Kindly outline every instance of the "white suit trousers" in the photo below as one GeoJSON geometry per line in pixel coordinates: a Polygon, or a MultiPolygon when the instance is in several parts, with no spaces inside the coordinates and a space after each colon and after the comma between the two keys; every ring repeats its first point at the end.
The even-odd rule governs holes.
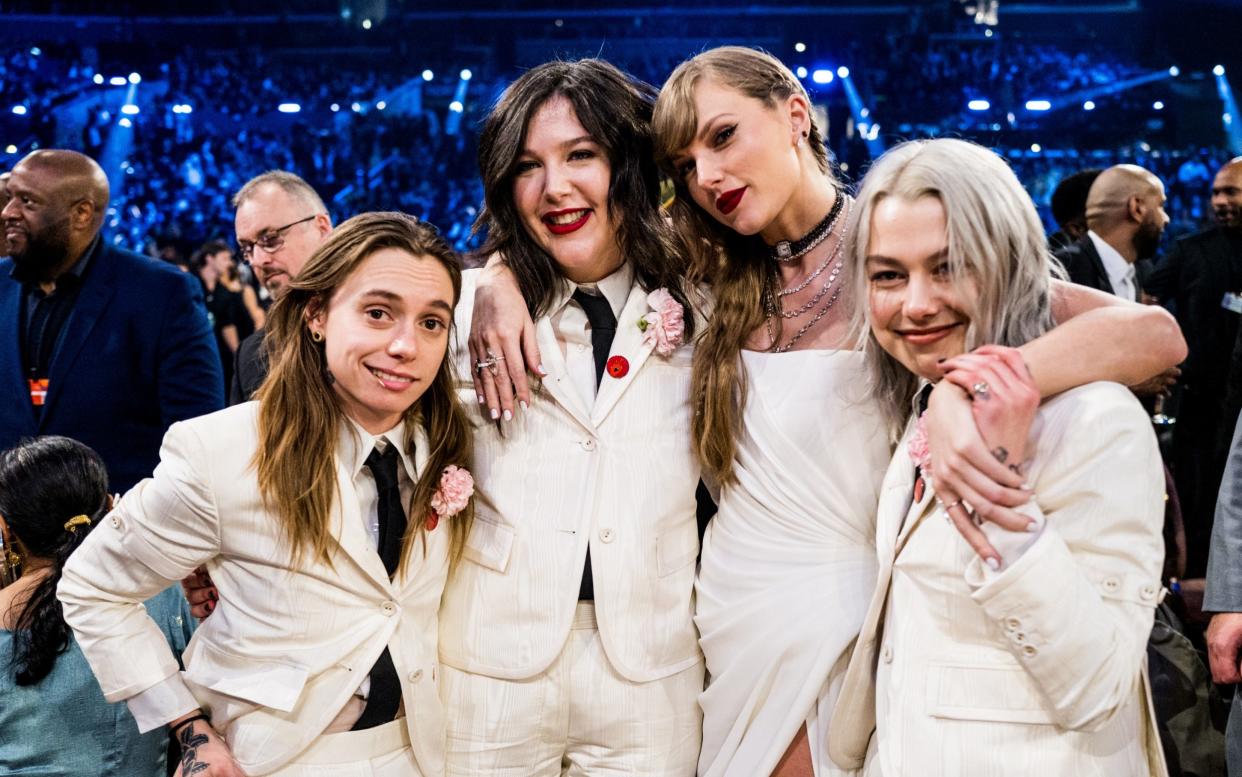
{"type": "Polygon", "coordinates": [[[592,603],[579,603],[566,646],[550,667],[539,675],[525,680],[499,679],[442,666],[441,691],[448,717],[447,777],[587,777],[607,776],[694,777],[701,740],[701,714],[696,700],[703,687],[703,662],[670,676],[643,684],[629,681],[614,670],[603,650],[592,603]]]}
{"type": "Polygon", "coordinates": [[[269,774],[268,777],[422,777],[411,748],[405,718],[401,717],[393,721],[370,729],[323,735],[285,766],[269,774]]]}

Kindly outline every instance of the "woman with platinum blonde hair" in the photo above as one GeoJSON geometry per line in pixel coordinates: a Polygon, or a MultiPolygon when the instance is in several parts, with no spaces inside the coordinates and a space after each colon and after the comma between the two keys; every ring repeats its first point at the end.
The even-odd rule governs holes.
{"type": "Polygon", "coordinates": [[[1044,402],[1018,349],[1052,327],[1053,271],[1035,208],[1005,161],[984,148],[958,139],[904,143],[881,158],[863,181],[847,256],[859,300],[857,320],[865,328],[865,363],[890,431],[905,427],[881,489],[876,535],[880,575],[834,711],[828,742],[833,761],[868,773],[938,775],[1165,774],[1145,674],[1145,649],[1161,584],[1163,480],[1158,446],[1146,414],[1131,392],[1117,383],[1090,382],[1044,402]],[[1027,523],[1019,528],[978,522],[969,502],[939,493],[935,483],[920,484],[936,454],[928,451],[921,404],[933,385],[945,381],[969,392],[973,419],[997,462],[1026,479],[1031,499],[1016,509],[1027,523]],[[941,366],[972,351],[985,356],[968,377],[941,366]],[[985,541],[1000,557],[975,552],[985,541]]]}
{"type": "MultiPolygon", "coordinates": [[[[862,624],[875,581],[875,510],[892,443],[878,403],[865,393],[866,362],[848,312],[855,300],[844,252],[856,206],[834,173],[809,97],[796,77],[776,58],[755,49],[722,46],[680,64],[660,91],[652,121],[658,163],[673,180],[676,196],[668,211],[679,234],[689,279],[710,285],[716,308],[696,343],[691,389],[694,443],[706,478],[720,484],[719,511],[706,529],[696,590],[696,620],[711,682],[699,701],[705,716],[699,774],[710,776],[830,775],[827,730],[852,643],[862,624]]],[[[1041,394],[1050,395],[1102,377],[1135,383],[1174,365],[1184,356],[1184,344],[1170,315],[1065,284],[1055,284],[1050,298],[1060,327],[1022,347],[1041,394]]],[[[994,460],[976,429],[967,395],[948,383],[933,399],[929,421],[941,493],[965,496],[986,519],[1016,528],[1028,522],[1012,508],[1026,501],[1022,478],[994,460]]],[[[527,326],[516,313],[510,281],[481,283],[471,335],[508,355],[507,365],[539,364],[538,351],[516,345],[527,326]]],[[[992,357],[969,354],[943,367],[974,376],[992,357]]]]}

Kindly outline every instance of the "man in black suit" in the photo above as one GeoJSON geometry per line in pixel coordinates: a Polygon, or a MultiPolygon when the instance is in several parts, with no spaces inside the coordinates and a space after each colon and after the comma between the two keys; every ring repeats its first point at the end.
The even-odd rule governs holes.
{"type": "Polygon", "coordinates": [[[1229,409],[1227,398],[1231,358],[1239,332],[1239,319],[1242,314],[1242,156],[1224,165],[1214,179],[1212,199],[1217,225],[1178,240],[1146,282],[1147,290],[1172,309],[1180,324],[1190,352],[1182,367],[1181,397],[1174,437],[1174,473],[1186,523],[1189,578],[1203,575],[1215,505],[1238,408],[1229,409]]]}
{"type": "MultiPolygon", "coordinates": [[[[291,172],[269,171],[249,180],[232,199],[235,209],[235,229],[241,257],[250,264],[258,279],[275,300],[283,294],[289,281],[297,275],[310,257],[332,231],[332,223],[322,199],[306,181],[291,172]]],[[[230,405],[248,401],[267,376],[268,362],[264,342],[264,330],[259,330],[242,341],[237,352],[229,398],[230,405]]]]}
{"type": "Polygon", "coordinates": [[[46,149],[33,152],[15,165],[8,182],[9,201],[0,212],[11,257],[0,261],[0,449],[8,448],[24,437],[57,434],[72,437],[96,449],[105,462],[112,487],[123,492],[154,471],[165,430],[173,423],[217,410],[224,404],[220,363],[199,282],[172,266],[107,244],[100,232],[110,195],[106,174],[95,161],[75,151],[46,149]]]}
{"type": "Polygon", "coordinates": [[[1163,184],[1155,175],[1136,165],[1117,165],[1100,173],[1089,190],[1086,207],[1087,233],[1075,242],[1059,250],[1056,254],[1073,282],[1113,294],[1132,301],[1140,301],[1140,281],[1136,268],[1138,263],[1153,256],[1169,219],[1164,209],[1165,195],[1163,184]]]}

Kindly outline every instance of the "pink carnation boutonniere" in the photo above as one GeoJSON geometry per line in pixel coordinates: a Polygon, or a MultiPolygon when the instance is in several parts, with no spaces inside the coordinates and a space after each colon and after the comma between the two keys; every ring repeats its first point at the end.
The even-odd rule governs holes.
{"type": "Polygon", "coordinates": [[[915,424],[915,428],[907,442],[907,447],[910,458],[919,469],[919,479],[915,482],[914,493],[915,502],[921,502],[927,486],[930,468],[932,464],[924,414],[920,415],[915,424]]]}
{"type": "Polygon", "coordinates": [[[427,519],[427,530],[433,530],[441,519],[449,518],[465,509],[474,493],[474,482],[471,473],[466,469],[451,465],[443,470],[439,486],[432,496],[430,503],[433,513],[427,519]]]}
{"type": "Polygon", "coordinates": [[[648,294],[647,301],[652,310],[639,320],[637,325],[643,333],[643,344],[652,346],[657,353],[666,357],[672,354],[674,350],[682,344],[684,337],[684,307],[676,301],[666,288],[660,288],[648,294]]]}

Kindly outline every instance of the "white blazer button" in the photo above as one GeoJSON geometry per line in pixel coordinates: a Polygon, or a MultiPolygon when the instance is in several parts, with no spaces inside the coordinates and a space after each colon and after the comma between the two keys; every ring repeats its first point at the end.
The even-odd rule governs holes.
{"type": "Polygon", "coordinates": [[[1038,649],[1034,646],[1029,644],[1024,646],[1022,652],[1025,657],[1032,658],[1038,654],[1038,649]]]}
{"type": "Polygon", "coordinates": [[[392,616],[397,612],[397,608],[396,604],[390,601],[386,601],[382,603],[380,608],[383,614],[387,616],[392,616]]]}
{"type": "Polygon", "coordinates": [[[595,450],[597,446],[594,439],[590,438],[583,440],[580,444],[583,449],[589,452],[595,450]]]}
{"type": "Polygon", "coordinates": [[[409,674],[409,681],[415,683],[421,680],[423,673],[423,669],[418,669],[409,674]]]}
{"type": "Polygon", "coordinates": [[[110,522],[112,527],[119,530],[122,524],[119,518],[115,515],[110,518],[110,522]]]}
{"type": "Polygon", "coordinates": [[[884,663],[892,663],[893,657],[893,652],[891,646],[886,644],[882,647],[881,657],[884,663]]]}
{"type": "Polygon", "coordinates": [[[613,529],[609,528],[603,528],[599,534],[600,540],[605,543],[611,543],[613,540],[615,535],[613,529]]]}
{"type": "Polygon", "coordinates": [[[1015,617],[1009,617],[1005,619],[1004,623],[1006,630],[1013,632],[1016,631],[1022,627],[1021,621],[1015,617]]]}
{"type": "Polygon", "coordinates": [[[1155,599],[1158,592],[1157,586],[1151,583],[1149,583],[1142,586],[1139,593],[1141,598],[1149,601],[1155,599]]]}
{"type": "Polygon", "coordinates": [[[1018,644],[1023,644],[1027,642],[1027,637],[1024,632],[1018,631],[1013,634],[1013,641],[1018,644]]]}
{"type": "Polygon", "coordinates": [[[1111,593],[1115,593],[1120,587],[1120,581],[1114,577],[1109,577],[1102,582],[1102,586],[1105,591],[1111,593]]]}

